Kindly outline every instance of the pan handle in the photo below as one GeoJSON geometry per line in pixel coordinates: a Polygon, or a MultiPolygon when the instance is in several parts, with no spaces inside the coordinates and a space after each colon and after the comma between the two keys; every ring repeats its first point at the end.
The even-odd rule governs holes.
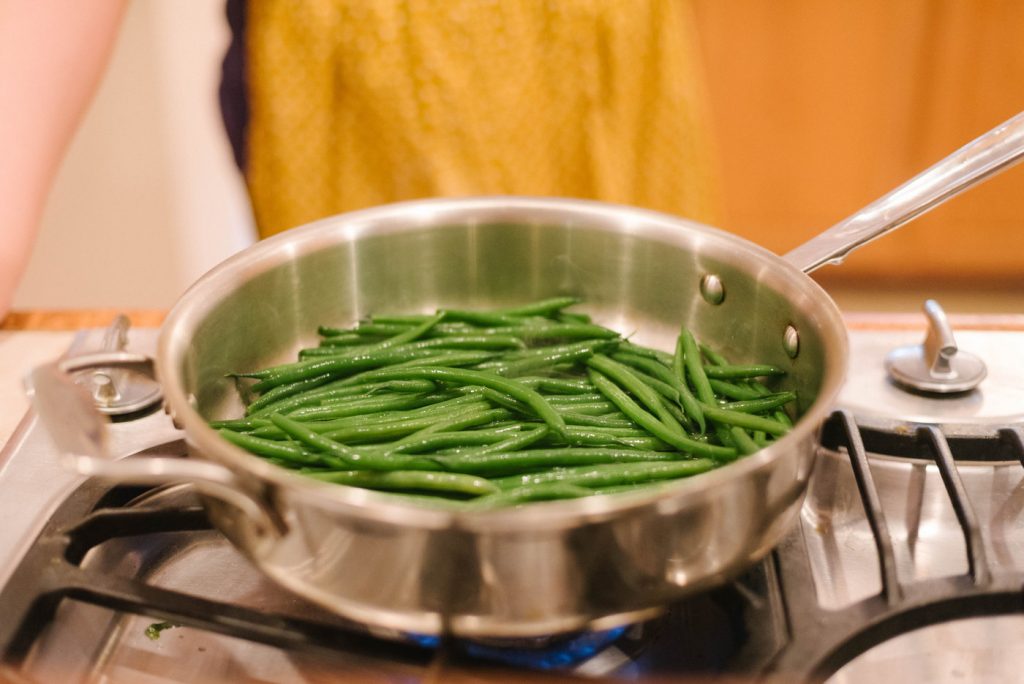
{"type": "Polygon", "coordinates": [[[282,523],[269,505],[259,497],[249,493],[238,476],[228,468],[208,461],[167,457],[114,458],[108,451],[108,418],[97,410],[89,393],[72,379],[69,372],[97,368],[113,368],[132,369],[156,380],[152,359],[148,356],[120,351],[84,355],[42,365],[32,370],[25,380],[26,389],[39,416],[59,449],[64,466],[82,475],[107,479],[118,483],[152,485],[185,482],[193,484],[197,490],[235,508],[250,521],[256,534],[263,535],[283,532],[282,523]]]}
{"type": "Polygon", "coordinates": [[[839,264],[854,250],[898,228],[963,191],[1020,161],[1024,154],[1024,111],[964,146],[944,159],[822,233],[784,255],[785,259],[807,274],[827,263],[839,264]]]}

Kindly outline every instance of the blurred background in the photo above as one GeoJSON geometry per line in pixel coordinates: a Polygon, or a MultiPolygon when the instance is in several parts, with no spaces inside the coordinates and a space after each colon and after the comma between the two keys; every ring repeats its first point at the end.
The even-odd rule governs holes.
{"type": "MultiPolygon", "coordinates": [[[[696,0],[695,7],[707,82],[723,198],[721,226],[778,252],[786,251],[917,173],[964,143],[1024,109],[1024,4],[1015,0],[919,0],[847,2],[696,0]]],[[[15,300],[15,308],[167,308],[203,272],[256,238],[243,186],[231,157],[216,101],[220,63],[229,38],[222,2],[163,2],[136,0],[130,6],[110,68],[64,165],[50,199],[36,251],[15,300]]],[[[815,276],[846,310],[916,310],[925,296],[938,297],[950,312],[1024,312],[1024,167],[1018,167],[955,199],[893,235],[860,250],[841,267],[826,267],[815,276]]]]}

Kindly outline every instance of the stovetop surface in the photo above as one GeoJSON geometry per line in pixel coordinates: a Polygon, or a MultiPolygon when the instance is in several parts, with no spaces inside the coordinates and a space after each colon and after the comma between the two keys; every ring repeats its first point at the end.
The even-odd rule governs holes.
{"type": "MultiPolygon", "coordinates": [[[[800,630],[824,632],[853,617],[858,629],[878,622],[886,635],[931,622],[944,623],[886,641],[832,677],[835,682],[861,681],[872,676],[933,681],[1008,681],[1017,675],[1024,642],[1024,616],[1018,613],[1024,566],[1024,474],[1016,441],[1006,427],[1024,425],[1024,332],[980,331],[957,333],[962,347],[985,355],[991,374],[975,396],[949,400],[903,394],[885,380],[879,357],[896,345],[920,342],[920,331],[852,331],[851,377],[840,399],[864,430],[874,483],[889,542],[889,568],[847,451],[824,450],[814,473],[799,524],[775,553],[726,588],[674,605],[656,622],[633,629],[583,663],[557,670],[561,675],[635,681],[672,681],[683,675],[729,672],[745,678],[773,671],[763,656],[800,630]],[[962,461],[955,469],[970,517],[950,499],[949,475],[936,465],[930,437],[913,434],[920,423],[939,426],[962,461]],[[915,612],[918,602],[960,594],[984,595],[986,590],[994,597],[956,603],[934,617],[915,612]],[[754,614],[768,626],[752,636],[747,614],[754,614]],[[891,405],[910,420],[894,420],[891,405]],[[910,615],[891,615],[901,604],[910,615]]],[[[42,681],[71,676],[84,681],[309,681],[344,670],[347,681],[436,681],[442,670],[454,678],[470,672],[481,681],[514,681],[524,674],[445,646],[440,651],[394,642],[395,634],[385,635],[383,657],[373,649],[279,648],[197,627],[175,627],[150,640],[145,630],[163,617],[158,610],[141,615],[66,599],[47,628],[34,638],[23,671],[42,681]]],[[[334,624],[339,621],[274,586],[246,562],[218,533],[207,529],[188,529],[141,536],[114,537],[89,550],[79,567],[95,576],[122,578],[253,611],[334,624]]],[[[59,467],[49,436],[29,414],[0,457],[0,566],[0,587],[8,587],[18,564],[51,516],[76,488],[93,486],[59,467]]],[[[137,420],[112,425],[112,451],[122,455],[180,450],[179,434],[159,410],[137,420]]],[[[186,487],[145,494],[128,502],[131,508],[193,510],[195,502],[186,487]]],[[[134,330],[129,344],[134,350],[152,347],[156,331],[134,330]]],[[[76,348],[89,348],[98,332],[80,336],[76,348]]],[[[833,419],[830,430],[843,432],[833,419]]]]}

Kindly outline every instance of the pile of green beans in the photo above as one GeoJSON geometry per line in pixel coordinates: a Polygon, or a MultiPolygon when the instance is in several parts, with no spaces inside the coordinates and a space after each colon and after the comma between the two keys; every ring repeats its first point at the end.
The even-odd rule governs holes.
{"type": "Polygon", "coordinates": [[[322,481],[379,490],[455,507],[486,508],[611,493],[702,473],[760,449],[788,432],[796,394],[764,385],[785,373],[774,365],[735,365],[682,329],[673,354],[637,345],[579,313],[566,311],[580,300],[562,297],[491,311],[442,310],[426,315],[372,316],[350,328],[320,327],[320,345],[300,351],[298,362],[233,375],[249,401],[244,417],[210,423],[225,439],[271,462],[322,481]]]}

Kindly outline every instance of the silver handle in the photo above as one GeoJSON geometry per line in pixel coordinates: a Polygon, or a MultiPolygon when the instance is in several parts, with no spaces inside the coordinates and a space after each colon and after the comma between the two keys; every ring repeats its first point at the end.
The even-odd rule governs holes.
{"type": "Polygon", "coordinates": [[[1024,111],[971,142],[887,194],[805,243],[784,255],[785,259],[807,274],[827,263],[838,264],[852,251],[892,231],[963,191],[1020,161],[1024,154],[1024,111]]]}
{"type": "Polygon", "coordinates": [[[26,388],[37,412],[62,454],[62,464],[84,476],[99,477],[121,483],[144,484],[191,483],[201,492],[234,507],[249,519],[260,534],[282,532],[281,523],[270,505],[247,491],[239,477],[228,468],[208,461],[164,457],[112,458],[107,449],[107,426],[109,419],[97,410],[88,392],[71,378],[68,371],[95,368],[130,368],[153,376],[153,363],[149,357],[120,351],[89,354],[34,368],[26,379],[26,388]]]}

